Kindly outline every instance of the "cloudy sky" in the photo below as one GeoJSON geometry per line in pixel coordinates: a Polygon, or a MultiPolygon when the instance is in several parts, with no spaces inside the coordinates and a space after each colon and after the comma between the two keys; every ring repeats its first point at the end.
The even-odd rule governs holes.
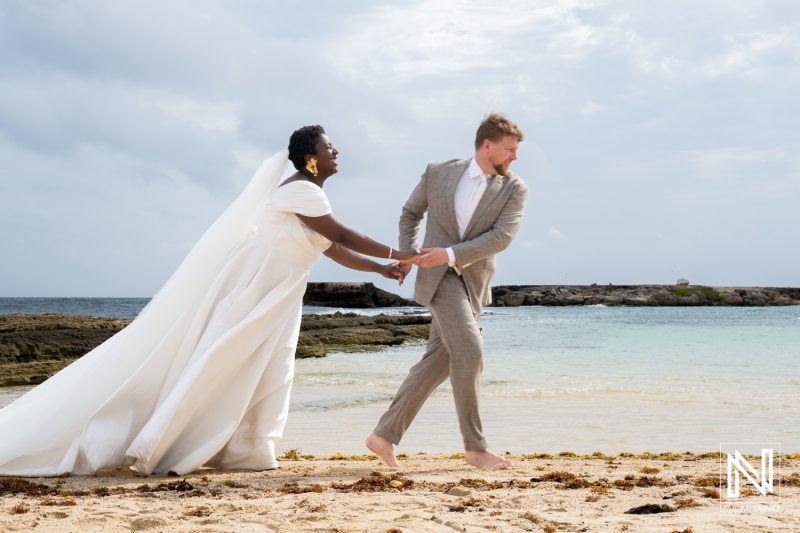
{"type": "MultiPolygon", "coordinates": [[[[197,240],[247,182],[261,160],[285,147],[291,131],[305,124],[323,123],[340,152],[340,172],[325,185],[335,211],[343,221],[386,243],[395,243],[398,212],[428,162],[470,156],[475,128],[485,113],[501,110],[522,127],[526,137],[513,168],[531,187],[524,225],[511,247],[499,257],[496,284],[674,283],[680,276],[702,285],[799,286],[800,158],[800,3],[795,1],[663,0],[531,0],[488,3],[470,0],[298,2],[216,1],[69,1],[7,0],[0,5],[0,296],[152,296],[197,240]]],[[[348,271],[323,257],[312,269],[312,280],[371,280],[396,291],[390,282],[348,271]]]]}

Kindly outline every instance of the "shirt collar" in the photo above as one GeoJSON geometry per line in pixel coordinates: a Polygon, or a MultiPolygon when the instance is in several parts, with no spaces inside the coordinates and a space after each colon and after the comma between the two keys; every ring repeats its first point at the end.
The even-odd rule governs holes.
{"type": "Polygon", "coordinates": [[[481,175],[485,174],[478,164],[475,158],[473,157],[469,164],[468,168],[468,172],[469,178],[475,178],[481,175]]]}

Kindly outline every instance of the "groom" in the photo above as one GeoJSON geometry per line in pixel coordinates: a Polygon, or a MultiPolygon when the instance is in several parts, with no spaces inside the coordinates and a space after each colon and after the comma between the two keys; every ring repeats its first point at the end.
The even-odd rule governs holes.
{"type": "MultiPolygon", "coordinates": [[[[364,444],[390,466],[399,467],[393,448],[400,440],[429,395],[446,379],[450,377],[467,463],[479,468],[508,468],[508,461],[488,450],[479,415],[480,376],[483,366],[483,345],[479,325],[482,306],[491,303],[491,282],[495,268],[495,255],[509,245],[520,227],[527,195],[527,187],[517,175],[508,171],[524,135],[518,126],[499,113],[491,113],[481,122],[475,137],[475,157],[430,164],[403,208],[400,220],[399,246],[403,250],[417,249],[421,220],[428,211],[423,254],[413,262],[419,266],[414,297],[417,302],[428,307],[433,318],[427,350],[420,361],[412,367],[392,403],[364,444]]],[[[402,265],[408,274],[410,265],[402,265]]]]}

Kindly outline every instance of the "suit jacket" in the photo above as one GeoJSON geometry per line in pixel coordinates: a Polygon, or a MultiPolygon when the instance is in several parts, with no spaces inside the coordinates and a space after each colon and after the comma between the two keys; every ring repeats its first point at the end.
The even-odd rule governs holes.
{"type": "MultiPolygon", "coordinates": [[[[524,182],[514,173],[504,176],[494,176],[489,179],[487,186],[466,228],[463,239],[459,238],[455,209],[455,193],[458,182],[471,159],[454,159],[445,162],[429,164],[420,181],[402,209],[399,226],[399,245],[402,250],[419,249],[418,242],[421,222],[427,210],[428,216],[423,247],[452,247],[457,265],[460,269],[474,310],[479,311],[485,305],[491,303],[491,283],[495,269],[495,255],[506,248],[515,236],[521,224],[528,189],[524,182]]],[[[445,264],[434,268],[418,268],[414,298],[420,305],[428,305],[449,266],[445,264]]]]}

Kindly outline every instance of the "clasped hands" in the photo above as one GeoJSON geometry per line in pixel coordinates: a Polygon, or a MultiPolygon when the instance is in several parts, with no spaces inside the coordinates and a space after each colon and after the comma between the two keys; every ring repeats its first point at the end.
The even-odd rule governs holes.
{"type": "Polygon", "coordinates": [[[399,252],[395,253],[396,261],[390,265],[385,265],[384,277],[397,279],[400,285],[411,270],[413,264],[425,268],[430,268],[449,263],[449,257],[445,248],[423,248],[418,252],[399,252]]]}

